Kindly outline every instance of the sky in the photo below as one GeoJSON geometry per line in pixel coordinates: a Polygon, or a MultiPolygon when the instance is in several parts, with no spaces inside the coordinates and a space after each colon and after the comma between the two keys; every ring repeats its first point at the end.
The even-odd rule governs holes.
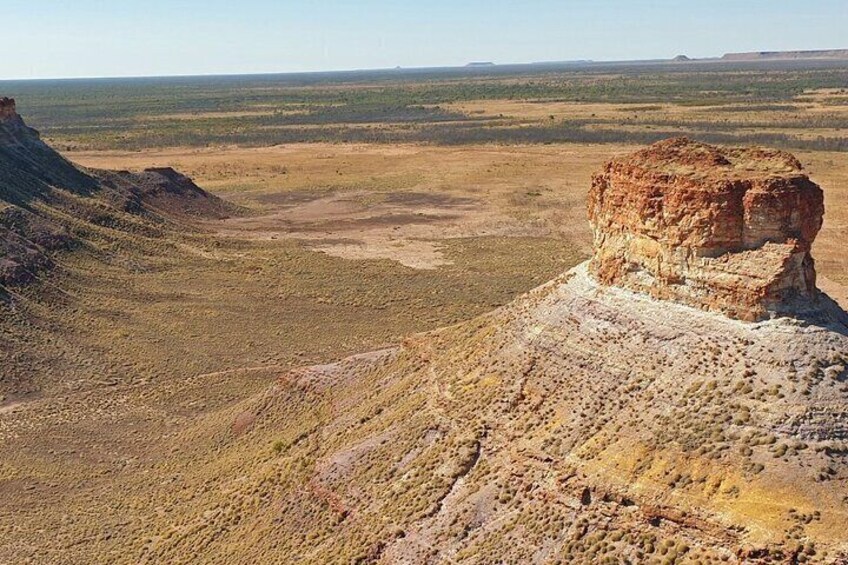
{"type": "Polygon", "coordinates": [[[0,59],[0,79],[264,73],[463,65],[474,60],[504,63],[574,60],[621,60],[670,58],[682,53],[694,57],[721,56],[724,52],[834,48],[848,48],[848,0],[426,0],[414,1],[364,0],[109,0],[2,0],[4,56],[0,59]]]}

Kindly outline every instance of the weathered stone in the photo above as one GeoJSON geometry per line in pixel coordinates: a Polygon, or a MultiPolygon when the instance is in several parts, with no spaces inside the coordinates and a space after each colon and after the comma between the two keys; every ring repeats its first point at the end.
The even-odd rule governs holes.
{"type": "Polygon", "coordinates": [[[0,121],[5,121],[13,118],[17,116],[15,103],[15,99],[4,97],[0,97],[0,121]]]}
{"type": "Polygon", "coordinates": [[[644,150],[611,161],[594,177],[588,203],[589,217],[593,228],[595,253],[589,271],[603,283],[617,285],[746,320],[757,320],[792,310],[816,298],[814,262],[809,252],[821,225],[824,211],[822,190],[805,175],[800,161],[786,152],[757,148],[715,147],[680,138],[660,142],[644,150]]]}

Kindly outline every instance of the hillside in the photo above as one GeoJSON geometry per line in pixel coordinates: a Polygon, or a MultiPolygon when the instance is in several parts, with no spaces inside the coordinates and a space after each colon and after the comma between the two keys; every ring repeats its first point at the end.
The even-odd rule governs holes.
{"type": "Polygon", "coordinates": [[[435,275],[384,260],[345,260],[285,242],[285,238],[310,229],[338,239],[342,217],[358,229],[412,230],[398,219],[412,217],[416,230],[453,231],[469,223],[478,201],[410,194],[359,206],[350,194],[278,195],[284,205],[250,214],[217,200],[167,168],[134,173],[79,168],[70,164],[17,123],[19,140],[5,147],[15,183],[3,185],[6,205],[69,235],[70,247],[35,248],[45,261],[33,278],[15,281],[3,309],[0,413],[0,562],[69,563],[347,563],[844,562],[848,488],[848,329],[844,312],[817,289],[811,248],[821,224],[820,191],[792,156],[776,151],[717,148],[677,139],[611,161],[596,176],[589,196],[596,257],[488,314],[472,317],[565,269],[556,261],[578,261],[562,242],[481,246],[467,236],[442,249],[449,262],[435,275]],[[429,327],[473,319],[382,346],[425,319],[429,327]],[[225,238],[192,232],[213,226],[229,230],[225,238]],[[319,365],[314,362],[379,347],[374,351],[319,365]],[[804,214],[783,216],[793,202],[805,202],[804,214]],[[80,213],[92,209],[104,212],[105,223],[80,213]],[[433,218],[414,214],[425,203],[433,218]],[[39,157],[49,166],[26,168],[39,157]],[[226,214],[246,216],[218,222],[226,214]]]}
{"type": "MultiPolygon", "coordinates": [[[[340,362],[280,373],[273,388],[178,434],[182,457],[198,463],[183,471],[182,484],[203,484],[159,499],[161,511],[176,517],[170,525],[157,528],[148,544],[138,547],[143,562],[206,560],[338,563],[514,563],[681,562],[843,563],[848,557],[844,528],[848,514],[848,316],[820,291],[808,295],[797,313],[748,323],[698,308],[599,283],[583,264],[492,313],[458,325],[407,339],[401,346],[352,357],[340,362]],[[214,461],[202,462],[209,449],[218,454],[214,461]]],[[[767,242],[736,252],[743,258],[770,251],[767,242]]],[[[633,160],[668,153],[661,145],[633,160]]],[[[704,150],[683,142],[680,152],[704,150]]]]}
{"type": "MultiPolygon", "coordinates": [[[[75,245],[42,254],[51,261],[31,278],[8,286],[0,304],[0,497],[0,563],[138,563],[153,533],[174,523],[177,513],[163,512],[174,496],[208,482],[212,476],[191,477],[191,470],[220,460],[220,451],[206,443],[217,419],[228,419],[231,409],[268,386],[281,371],[399,342],[404,336],[469,319],[501,305],[578,262],[582,255],[569,243],[522,226],[479,195],[452,197],[437,187],[368,181],[354,191],[324,180],[295,191],[275,184],[267,201],[239,199],[230,219],[206,218],[166,204],[173,192],[167,191],[162,200],[145,197],[140,210],[125,213],[108,203],[110,178],[145,176],[144,169],[184,168],[185,160],[68,167],[98,182],[91,191],[71,198],[122,222],[99,225],[58,200],[71,192],[67,183],[50,183],[28,203],[34,217],[67,229],[75,245]],[[319,235],[328,246],[353,247],[365,235],[364,256],[346,259],[303,238],[319,235]],[[407,266],[404,261],[430,246],[439,268],[407,266]],[[196,429],[202,437],[187,446],[181,433],[196,429]]],[[[294,177],[304,173],[295,159],[284,154],[273,165],[294,177]]],[[[339,176],[333,159],[311,158],[308,163],[339,176]]],[[[221,151],[223,166],[251,167],[250,163],[221,151]]],[[[24,178],[25,157],[4,170],[24,178]]],[[[47,147],[52,164],[66,161],[47,147]]],[[[395,153],[386,162],[409,162],[395,153]]],[[[29,145],[42,148],[29,131],[29,145]]],[[[179,204],[198,203],[187,194],[179,204]]],[[[16,181],[2,190],[24,186],[16,181]]]]}
{"type": "Polygon", "coordinates": [[[135,174],[123,171],[86,170],[73,165],[40,139],[38,132],[28,127],[17,113],[14,99],[2,98],[0,102],[0,242],[0,289],[33,282],[40,272],[55,265],[54,253],[129,237],[154,238],[164,230],[178,228],[171,220],[222,218],[238,213],[238,208],[205,192],[186,177],[169,168],[151,169],[135,174]]]}

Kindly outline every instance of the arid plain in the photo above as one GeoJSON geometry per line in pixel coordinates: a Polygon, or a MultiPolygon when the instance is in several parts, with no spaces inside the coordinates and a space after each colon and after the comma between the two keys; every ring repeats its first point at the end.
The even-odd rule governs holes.
{"type": "MultiPolygon", "coordinates": [[[[360,121],[339,111],[325,122],[299,123],[297,117],[339,107],[332,95],[315,107],[289,102],[270,108],[263,99],[244,107],[139,109],[129,129],[87,112],[70,125],[50,118],[61,111],[46,94],[33,110],[44,139],[81,167],[134,171],[167,165],[181,171],[207,190],[247,210],[224,220],[199,219],[163,237],[118,237],[62,256],[57,270],[34,285],[12,289],[0,323],[4,373],[0,383],[0,481],[0,562],[189,562],[199,559],[239,562],[239,556],[287,562],[277,551],[290,543],[249,534],[257,523],[265,529],[285,472],[296,476],[318,461],[285,458],[307,420],[327,417],[305,411],[292,415],[291,433],[263,429],[253,430],[252,410],[271,383],[296,367],[332,362],[354,353],[378,350],[492,311],[587,259],[592,249],[585,202],[592,176],[611,157],[632,151],[654,135],[724,135],[728,143],[777,140],[793,152],[825,192],[825,222],[813,249],[822,288],[848,308],[848,152],[841,148],[848,116],[848,94],[802,72],[804,84],[759,99],[731,91],[726,100],[700,86],[696,97],[669,104],[650,92],[613,100],[562,100],[556,85],[642,84],[630,76],[474,78],[486,96],[433,103],[425,98],[409,107],[424,115],[421,122],[389,116],[360,121]],[[237,135],[268,115],[297,120],[265,128],[325,132],[327,139],[241,139],[237,135]],[[484,122],[499,133],[492,139],[441,139],[427,128],[447,127],[454,116],[484,122]],[[548,129],[577,120],[593,141],[548,139],[548,129]],[[387,138],[363,139],[360,130],[381,129],[387,138]],[[209,143],[183,143],[209,130],[209,143]],[[509,97],[495,98],[490,85],[507,89],[509,97]],[[511,131],[543,132],[537,141],[511,131]],[[529,90],[516,100],[515,85],[529,90]]],[[[686,537],[665,531],[648,556],[690,562],[717,557],[686,546],[686,537]]],[[[357,84],[291,88],[307,91],[380,94],[386,87],[357,84]]],[[[326,548],[326,524],[303,532],[302,544],[326,548]]],[[[802,81],[769,69],[755,84],[802,81]]],[[[334,506],[332,492],[312,492],[322,506],[334,506]]],[[[341,562],[378,560],[367,554],[335,556],[341,562]]],[[[282,515],[280,531],[293,532],[297,517],[282,515]]],[[[444,457],[461,457],[468,446],[459,440],[444,457]]],[[[408,90],[443,88],[414,82],[408,90]]],[[[26,93],[16,95],[26,119],[26,93]]]]}

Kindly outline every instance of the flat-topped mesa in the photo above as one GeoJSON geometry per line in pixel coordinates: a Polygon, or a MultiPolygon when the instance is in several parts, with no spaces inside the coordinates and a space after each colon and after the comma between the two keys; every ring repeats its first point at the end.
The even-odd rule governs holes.
{"type": "Polygon", "coordinates": [[[587,207],[594,234],[594,254],[589,271],[602,283],[616,285],[750,321],[807,308],[817,298],[815,267],[809,250],[822,224],[824,210],[822,190],[805,175],[801,163],[789,153],[761,148],[716,147],[681,138],[659,142],[643,150],[608,162],[602,172],[594,176],[587,207]]]}

